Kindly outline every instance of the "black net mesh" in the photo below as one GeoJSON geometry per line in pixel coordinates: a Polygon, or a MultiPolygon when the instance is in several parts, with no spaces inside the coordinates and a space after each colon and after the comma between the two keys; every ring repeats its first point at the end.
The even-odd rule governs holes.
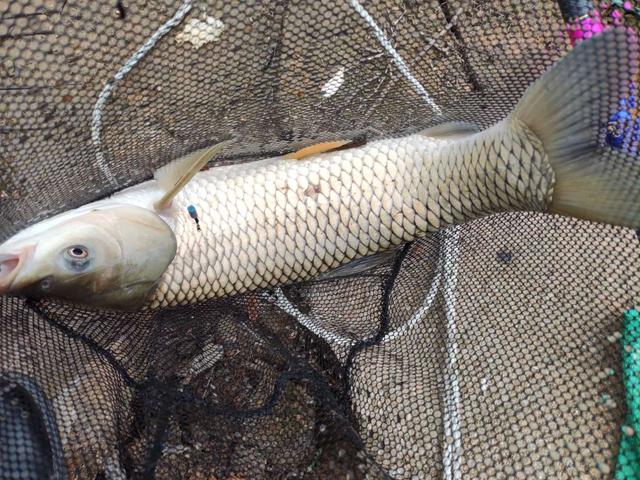
{"type": "MultiPolygon", "coordinates": [[[[155,312],[123,313],[90,311],[55,302],[0,296],[0,478],[138,479],[387,478],[605,478],[613,475],[625,410],[618,341],[622,311],[636,304],[640,289],[638,238],[632,230],[544,214],[521,213],[498,215],[439,232],[404,247],[389,264],[354,277],[321,281],[155,312]]],[[[287,152],[311,140],[384,137],[418,130],[436,122],[433,108],[389,54],[361,11],[368,13],[409,68],[411,75],[443,112],[436,120],[464,120],[486,127],[508,114],[529,84],[571,47],[557,2],[517,0],[335,2],[94,1],[0,1],[0,239],[4,239],[29,224],[148,179],[159,165],[232,134],[241,139],[221,163],[243,162],[287,152]]],[[[635,27],[634,4],[628,12],[606,18],[635,27]]]]}

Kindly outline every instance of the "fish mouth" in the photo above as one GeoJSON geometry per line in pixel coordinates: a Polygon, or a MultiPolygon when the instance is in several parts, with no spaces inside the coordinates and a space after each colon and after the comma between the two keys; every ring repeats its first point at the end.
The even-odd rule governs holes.
{"type": "Polygon", "coordinates": [[[0,295],[14,292],[16,289],[14,284],[17,276],[24,264],[32,255],[35,249],[35,245],[30,245],[20,249],[14,253],[0,253],[0,295]]]}

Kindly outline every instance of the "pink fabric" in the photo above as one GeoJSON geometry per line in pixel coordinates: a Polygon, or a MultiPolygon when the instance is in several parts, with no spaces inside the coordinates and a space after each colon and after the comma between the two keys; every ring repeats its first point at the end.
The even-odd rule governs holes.
{"type": "Polygon", "coordinates": [[[604,30],[604,25],[598,12],[594,11],[588,16],[576,19],[567,25],[567,29],[570,40],[573,45],[583,40],[591,37],[600,33],[604,30]]]}

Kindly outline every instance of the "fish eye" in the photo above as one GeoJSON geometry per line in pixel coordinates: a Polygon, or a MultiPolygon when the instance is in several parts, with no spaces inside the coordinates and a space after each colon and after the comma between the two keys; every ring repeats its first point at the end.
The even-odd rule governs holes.
{"type": "Polygon", "coordinates": [[[88,257],[89,253],[87,248],[83,246],[77,245],[75,246],[69,247],[66,252],[68,257],[72,259],[84,259],[88,257]]]}
{"type": "Polygon", "coordinates": [[[87,247],[80,245],[74,245],[65,249],[63,257],[66,268],[73,270],[71,271],[80,272],[86,270],[90,263],[90,253],[87,247]]]}

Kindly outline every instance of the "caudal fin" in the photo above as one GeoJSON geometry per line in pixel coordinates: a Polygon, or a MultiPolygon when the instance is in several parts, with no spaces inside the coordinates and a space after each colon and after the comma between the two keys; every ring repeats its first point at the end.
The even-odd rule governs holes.
{"type": "Polygon", "coordinates": [[[638,80],[639,45],[637,36],[622,28],[614,28],[578,45],[528,89],[511,116],[527,125],[542,142],[556,177],[550,211],[585,219],[636,228],[640,225],[640,159],[638,155],[638,140],[632,138],[634,124],[640,127],[637,111],[628,108],[620,126],[623,137],[617,136],[617,142],[607,141],[607,124],[613,115],[620,110],[620,100],[629,98],[638,80]]]}

